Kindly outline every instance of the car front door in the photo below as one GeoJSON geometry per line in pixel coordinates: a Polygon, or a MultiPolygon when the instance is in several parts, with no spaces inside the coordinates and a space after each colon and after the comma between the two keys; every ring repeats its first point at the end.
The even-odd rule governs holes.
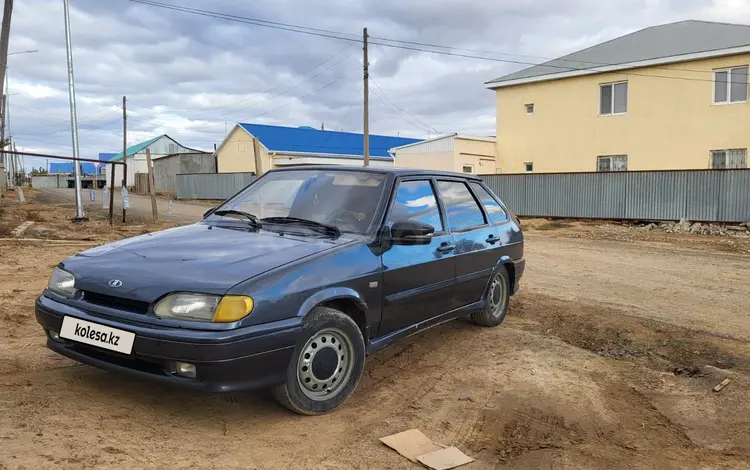
{"type": "Polygon", "coordinates": [[[389,233],[393,222],[411,220],[433,225],[435,231],[428,245],[402,245],[392,244],[381,256],[383,271],[383,310],[379,336],[385,335],[438,315],[451,309],[453,302],[453,286],[455,279],[454,241],[452,235],[446,231],[436,196],[433,179],[425,178],[398,181],[395,193],[386,221],[389,233]]]}
{"type": "Polygon", "coordinates": [[[494,229],[488,222],[484,212],[464,179],[440,179],[438,183],[439,195],[445,210],[449,231],[453,234],[456,245],[455,257],[456,267],[456,283],[454,291],[454,308],[458,308],[481,300],[491,272],[498,258],[495,254],[500,241],[494,229]]]}

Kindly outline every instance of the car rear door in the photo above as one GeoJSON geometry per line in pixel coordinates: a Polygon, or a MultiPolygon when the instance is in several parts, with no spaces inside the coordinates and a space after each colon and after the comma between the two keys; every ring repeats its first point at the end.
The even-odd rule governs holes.
{"type": "Polygon", "coordinates": [[[391,245],[381,256],[383,271],[383,306],[381,323],[378,335],[381,336],[433,317],[450,310],[453,304],[453,286],[455,279],[454,241],[452,235],[445,230],[442,214],[437,200],[434,182],[431,178],[398,180],[393,199],[386,220],[386,225],[390,228],[394,222],[402,220],[414,220],[432,225],[436,229],[430,243],[423,245],[391,245]]]}
{"type": "Polygon", "coordinates": [[[495,253],[499,240],[474,194],[470,189],[467,181],[463,179],[446,179],[440,178],[438,182],[439,193],[446,215],[448,227],[454,238],[456,245],[455,257],[456,269],[456,282],[453,303],[455,308],[461,307],[481,299],[491,272],[497,260],[495,253]]]}

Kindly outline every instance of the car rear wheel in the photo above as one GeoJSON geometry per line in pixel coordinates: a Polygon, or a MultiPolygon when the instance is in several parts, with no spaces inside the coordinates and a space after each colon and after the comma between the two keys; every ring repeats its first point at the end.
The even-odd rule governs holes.
{"type": "Polygon", "coordinates": [[[471,318],[474,323],[481,326],[493,327],[501,324],[506,316],[508,311],[510,295],[510,284],[507,270],[502,266],[493,276],[486,296],[486,305],[483,310],[472,314],[471,318]]]}
{"type": "Polygon", "coordinates": [[[337,310],[325,307],[318,307],[310,313],[303,324],[302,333],[288,368],[286,382],[273,390],[274,397],[284,406],[297,413],[307,415],[316,415],[330,412],[342,404],[355,390],[363,372],[365,359],[365,346],[363,337],[357,324],[347,315],[337,310]]]}

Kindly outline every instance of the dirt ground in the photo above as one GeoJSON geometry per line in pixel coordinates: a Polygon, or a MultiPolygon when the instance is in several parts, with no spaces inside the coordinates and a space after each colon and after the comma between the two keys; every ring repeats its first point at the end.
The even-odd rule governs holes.
{"type": "MultiPolygon", "coordinates": [[[[86,246],[7,241],[0,243],[0,468],[211,468],[416,469],[415,465],[379,443],[378,437],[417,427],[437,442],[456,446],[477,460],[466,469],[600,469],[604,468],[715,469],[750,468],[750,258],[746,241],[705,236],[643,233],[608,224],[525,221],[527,273],[503,326],[484,330],[461,319],[435,327],[368,358],[365,375],[353,397],[333,414],[312,418],[297,416],[276,405],[267,393],[211,395],[163,387],[104,372],[55,355],[44,347],[44,335],[34,320],[33,301],[46,284],[52,266],[86,246]],[[732,382],[718,393],[711,389],[727,377],[732,382]]],[[[137,220],[130,226],[110,225],[98,216],[85,225],[68,224],[71,204],[37,204],[32,192],[30,205],[0,205],[0,238],[27,217],[49,231],[28,231],[24,237],[86,241],[92,245],[158,228],[137,220]]]]}

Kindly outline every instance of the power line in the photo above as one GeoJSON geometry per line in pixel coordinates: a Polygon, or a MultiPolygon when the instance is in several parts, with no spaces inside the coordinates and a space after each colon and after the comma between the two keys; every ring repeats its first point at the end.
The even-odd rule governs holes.
{"type": "Polygon", "coordinates": [[[283,108],[292,104],[315,94],[325,89],[341,80],[346,77],[359,70],[359,67],[339,77],[333,81],[327,84],[304,96],[298,98],[283,105],[250,118],[246,121],[251,121],[265,115],[283,108]]]}
{"type": "Polygon", "coordinates": [[[328,67],[290,88],[282,92],[267,98],[251,105],[247,107],[232,111],[230,111],[221,115],[224,116],[246,110],[256,106],[264,102],[279,96],[283,95],[292,90],[297,88],[302,85],[319,76],[339,64],[353,55],[357,52],[356,48],[354,51],[340,60],[332,64],[328,67]]]}
{"type": "MultiPolygon", "coordinates": [[[[63,143],[46,141],[42,140],[23,138],[24,139],[19,139],[25,141],[34,142],[46,144],[53,145],[57,147],[69,147],[70,143],[67,144],[63,143]]],[[[95,147],[89,146],[79,145],[79,147],[100,150],[100,147],[95,147]]]]}
{"type": "MultiPolygon", "coordinates": [[[[259,97],[260,96],[267,94],[285,85],[305,76],[309,73],[320,67],[353,46],[350,44],[308,70],[298,76],[289,79],[271,88],[261,92],[253,94],[251,97],[227,104],[219,106],[201,109],[200,111],[203,112],[233,106],[259,97]]],[[[130,103],[145,109],[150,109],[149,107],[129,100],[130,103]]],[[[170,110],[177,111],[194,111],[194,110],[174,108],[170,108],[170,110]]],[[[309,78],[311,79],[316,77],[314,76],[309,78]]]]}
{"type": "Polygon", "coordinates": [[[132,2],[177,11],[205,16],[264,27],[283,30],[305,34],[355,42],[361,42],[360,38],[349,38],[343,36],[351,34],[347,33],[333,32],[329,34],[324,30],[280,23],[272,22],[239,16],[226,14],[181,6],[146,0],[128,0],[132,2]]]}
{"type": "MultiPolygon", "coordinates": [[[[539,59],[546,61],[559,61],[583,64],[588,64],[600,66],[616,66],[621,64],[598,62],[574,59],[556,58],[532,55],[511,53],[498,51],[493,51],[463,48],[434,44],[403,40],[375,37],[371,38],[375,40],[399,43],[404,44],[451,50],[487,54],[501,55],[515,57],[539,59]]],[[[714,73],[710,70],[683,69],[676,70],[679,71],[686,71],[700,73],[714,73]]],[[[656,67],[652,66],[651,68],[661,69],[675,71],[675,69],[664,67],[656,67]]],[[[532,65],[539,65],[550,66],[545,62],[532,65]]],[[[736,47],[750,46],[750,44],[744,44],[736,47]]],[[[586,68],[573,70],[587,70],[586,68]]]]}
{"type": "MultiPolygon", "coordinates": [[[[347,36],[354,36],[353,34],[307,27],[285,23],[280,23],[209,11],[161,3],[149,0],[128,0],[132,2],[199,15],[271,28],[353,42],[362,42],[362,40],[347,36]]],[[[452,52],[445,50],[426,49],[407,45],[390,44],[383,42],[371,42],[370,44],[393,48],[438,54],[442,55],[504,63],[533,66],[543,65],[547,67],[559,69],[566,71],[587,71],[603,73],[612,71],[593,68],[580,68],[533,62],[497,58],[452,52]]],[[[709,79],[633,73],[622,70],[628,75],[655,78],[697,81],[714,82],[713,78],[709,79]]],[[[448,46],[419,43],[426,47],[455,49],[448,46]]],[[[413,41],[408,41],[385,39],[379,41],[399,42],[408,44],[413,41]]],[[[599,64],[607,66],[613,66],[622,64],[599,64]]],[[[668,69],[672,71],[684,71],[679,69],[668,69]]],[[[696,72],[709,72],[701,70],[696,72]]]]}
{"type": "Polygon", "coordinates": [[[355,97],[350,104],[346,112],[338,124],[334,129],[338,129],[342,131],[343,131],[342,125],[351,110],[353,106],[359,99],[363,90],[363,86],[361,86],[355,97]]]}
{"type": "Polygon", "coordinates": [[[405,113],[418,122],[423,125],[427,128],[432,130],[433,133],[439,134],[440,132],[432,126],[419,119],[415,116],[404,109],[395,104],[386,94],[382,88],[373,80],[370,75],[370,80],[377,88],[386,100],[392,104],[395,107],[405,113]]]}
{"type": "Polygon", "coordinates": [[[428,128],[423,127],[418,124],[416,124],[399,113],[383,100],[373,88],[373,94],[383,105],[397,116],[401,118],[403,121],[420,130],[429,134],[433,132],[428,128]]]}
{"type": "MultiPolygon", "coordinates": [[[[358,51],[356,50],[317,73],[288,88],[281,92],[268,97],[250,105],[249,106],[230,111],[219,116],[203,116],[192,120],[208,120],[219,117],[223,118],[230,114],[232,114],[247,110],[283,95],[297,88],[330,70],[350,57],[358,51]]],[[[338,52],[328,59],[296,78],[300,78],[308,73],[324,64],[333,58],[351,47],[350,46],[338,52]]],[[[277,89],[293,80],[289,80],[263,93],[277,89]]],[[[146,121],[134,118],[129,118],[130,120],[149,124],[146,121]]],[[[221,123],[215,123],[213,124],[207,124],[207,126],[221,126],[221,123]]],[[[259,96],[254,96],[248,99],[256,98],[259,96]]],[[[240,102],[231,104],[235,105],[240,102]]]]}
{"type": "MultiPolygon", "coordinates": [[[[315,94],[327,88],[355,72],[357,68],[341,76],[321,87],[303,96],[297,98],[282,105],[247,119],[243,119],[243,121],[251,121],[288,106],[292,104],[315,94]]],[[[214,127],[224,125],[221,123],[215,123],[211,124],[207,124],[203,127],[214,127]]],[[[149,124],[145,121],[129,118],[127,119],[142,122],[149,124]]],[[[192,129],[192,131],[202,132],[199,129],[192,129]]],[[[203,131],[207,133],[212,131],[203,131]]]]}

